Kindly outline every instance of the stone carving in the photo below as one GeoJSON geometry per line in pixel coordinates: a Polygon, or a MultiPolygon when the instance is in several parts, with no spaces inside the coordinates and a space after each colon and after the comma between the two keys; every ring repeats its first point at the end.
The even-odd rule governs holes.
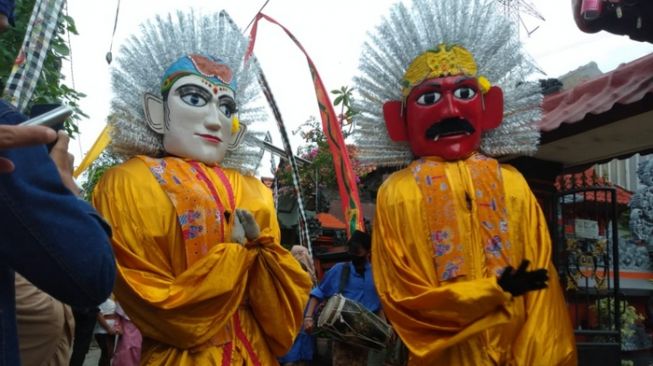
{"type": "Polygon", "coordinates": [[[634,240],[642,244],[646,244],[649,249],[653,249],[653,159],[639,162],[637,173],[640,181],[644,186],[633,195],[629,205],[631,210],[630,215],[629,227],[633,235],[634,240]]]}

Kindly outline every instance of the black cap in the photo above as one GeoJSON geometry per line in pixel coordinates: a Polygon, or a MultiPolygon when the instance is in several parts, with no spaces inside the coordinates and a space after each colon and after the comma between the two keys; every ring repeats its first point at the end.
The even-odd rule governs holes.
{"type": "Polygon", "coordinates": [[[348,241],[348,245],[351,249],[354,245],[358,244],[360,245],[367,250],[371,250],[371,236],[367,233],[359,230],[355,230],[352,234],[348,241]]]}

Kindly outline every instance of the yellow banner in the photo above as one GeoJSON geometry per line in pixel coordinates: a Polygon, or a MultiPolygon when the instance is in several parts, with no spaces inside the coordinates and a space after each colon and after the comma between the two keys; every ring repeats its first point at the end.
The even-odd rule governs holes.
{"type": "Polygon", "coordinates": [[[106,125],[93,145],[90,150],[89,150],[80,164],[75,170],[72,177],[76,178],[89,168],[89,166],[98,158],[101,153],[108,145],[110,141],[110,135],[109,133],[110,129],[109,125],[106,125]]]}

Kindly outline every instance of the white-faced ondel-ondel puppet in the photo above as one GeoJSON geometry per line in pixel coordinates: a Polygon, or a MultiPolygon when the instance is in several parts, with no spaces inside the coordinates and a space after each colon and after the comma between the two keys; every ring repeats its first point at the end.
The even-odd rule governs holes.
{"type": "Polygon", "coordinates": [[[376,287],[388,319],[410,351],[409,365],[575,365],[577,356],[571,324],[556,271],[551,262],[552,246],[545,218],[526,181],[516,169],[499,163],[489,155],[532,152],[537,142],[535,122],[539,117],[540,90],[520,79],[533,68],[523,54],[513,24],[494,8],[496,2],[481,0],[415,0],[410,9],[399,3],[377,29],[378,33],[365,45],[356,86],[362,94],[355,106],[362,112],[356,136],[362,162],[380,165],[408,165],[389,176],[378,192],[373,232],[372,265],[376,287]]]}
{"type": "Polygon", "coordinates": [[[231,27],[224,14],[198,18],[180,13],[177,18],[170,17],[146,24],[142,33],[127,44],[113,74],[114,98],[112,123],[112,151],[132,158],[106,172],[94,190],[93,203],[113,228],[113,242],[119,273],[114,293],[124,309],[143,334],[142,363],[156,365],[274,365],[277,357],[286,353],[299,329],[311,281],[291,254],[279,245],[280,234],[271,192],[255,177],[247,174],[255,165],[246,159],[257,156],[254,145],[247,146],[243,121],[239,121],[238,109],[248,102],[247,82],[255,79],[241,75],[252,72],[241,64],[247,41],[231,27]]]}

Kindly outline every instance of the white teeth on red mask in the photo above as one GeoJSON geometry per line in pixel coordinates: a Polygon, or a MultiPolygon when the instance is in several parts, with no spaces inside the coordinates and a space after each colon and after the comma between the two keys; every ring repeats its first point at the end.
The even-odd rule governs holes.
{"type": "Polygon", "coordinates": [[[469,132],[465,132],[465,136],[469,136],[472,134],[469,132]]]}
{"type": "Polygon", "coordinates": [[[434,142],[438,141],[438,140],[440,136],[438,135],[436,135],[433,139],[434,142]]]}

